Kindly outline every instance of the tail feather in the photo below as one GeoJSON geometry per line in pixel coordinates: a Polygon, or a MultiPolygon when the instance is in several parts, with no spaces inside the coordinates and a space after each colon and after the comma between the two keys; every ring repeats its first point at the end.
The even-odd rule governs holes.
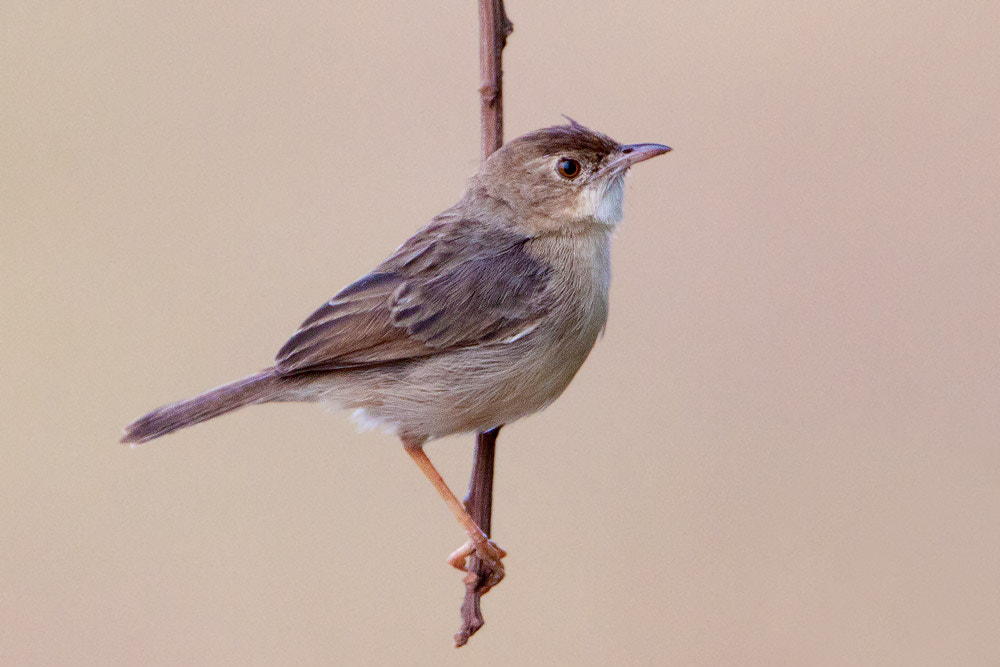
{"type": "Polygon", "coordinates": [[[182,428],[211,419],[249,404],[267,402],[276,398],[278,394],[279,381],[272,368],[214,389],[193,398],[161,407],[127,425],[121,443],[143,443],[182,428]]]}

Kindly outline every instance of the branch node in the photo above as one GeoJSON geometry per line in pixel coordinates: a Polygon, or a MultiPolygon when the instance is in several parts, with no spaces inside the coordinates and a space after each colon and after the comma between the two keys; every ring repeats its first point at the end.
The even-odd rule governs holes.
{"type": "Polygon", "coordinates": [[[484,84],[479,89],[483,102],[491,107],[495,106],[500,94],[499,88],[497,86],[490,84],[484,84]]]}

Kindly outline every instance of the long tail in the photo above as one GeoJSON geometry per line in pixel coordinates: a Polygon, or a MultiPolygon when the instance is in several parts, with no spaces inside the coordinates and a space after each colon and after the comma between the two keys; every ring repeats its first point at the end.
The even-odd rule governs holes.
{"type": "Polygon", "coordinates": [[[125,433],[121,439],[121,443],[142,443],[170,433],[178,429],[211,419],[249,404],[267,402],[276,398],[280,388],[280,379],[275,376],[273,369],[269,368],[261,372],[214,389],[190,399],[161,407],[131,423],[125,429],[125,433]]]}

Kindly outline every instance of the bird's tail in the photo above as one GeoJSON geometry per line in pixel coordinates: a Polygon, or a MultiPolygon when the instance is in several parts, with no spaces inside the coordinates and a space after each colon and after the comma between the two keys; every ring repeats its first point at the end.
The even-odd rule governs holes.
{"type": "Polygon", "coordinates": [[[121,443],[143,443],[182,428],[211,419],[249,404],[268,402],[278,397],[280,386],[280,379],[275,375],[274,369],[270,368],[258,373],[214,389],[193,398],[161,407],[127,425],[121,443]]]}

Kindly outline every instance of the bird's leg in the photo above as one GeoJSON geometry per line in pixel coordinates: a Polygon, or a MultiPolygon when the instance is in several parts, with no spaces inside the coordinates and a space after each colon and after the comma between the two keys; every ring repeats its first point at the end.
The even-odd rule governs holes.
{"type": "Polygon", "coordinates": [[[414,443],[404,438],[403,443],[406,451],[433,485],[461,525],[464,527],[469,537],[469,541],[450,556],[447,561],[459,570],[466,571],[465,559],[474,552],[482,560],[501,574],[504,568],[500,560],[507,554],[504,550],[489,539],[464,509],[461,503],[449,488],[424,451],[421,443],[414,443]]]}

